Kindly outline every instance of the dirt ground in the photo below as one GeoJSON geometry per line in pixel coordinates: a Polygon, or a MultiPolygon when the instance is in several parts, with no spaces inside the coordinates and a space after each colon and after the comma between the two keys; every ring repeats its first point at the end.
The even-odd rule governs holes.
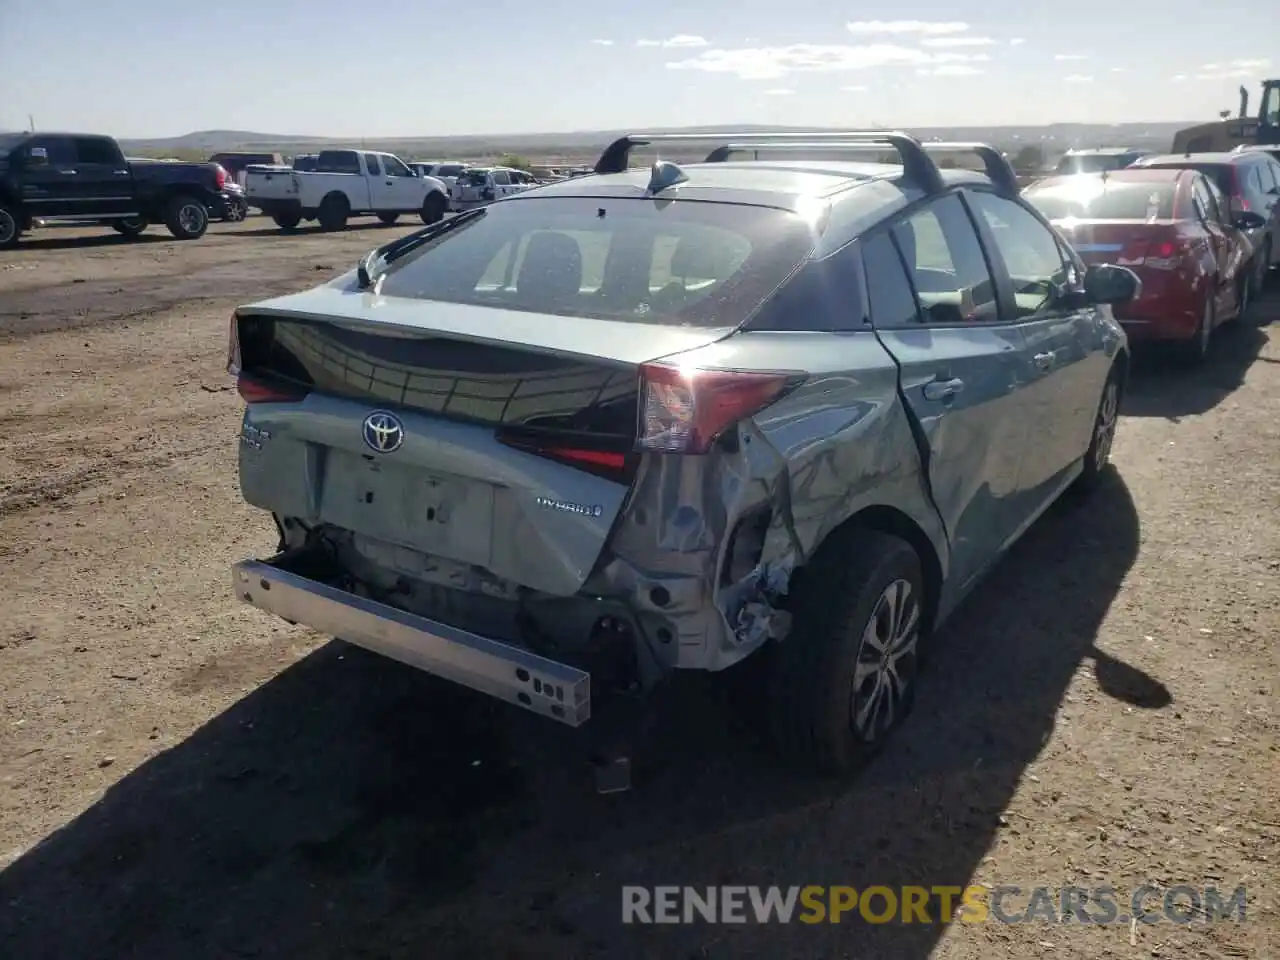
{"type": "Polygon", "coordinates": [[[239,404],[224,372],[228,317],[235,304],[315,284],[406,227],[284,237],[255,217],[190,243],[51,229],[0,258],[0,943],[2,958],[566,958],[570,957],[777,958],[1280,957],[1280,615],[1274,602],[1280,575],[1280,322],[1280,295],[1219,336],[1210,365],[1193,373],[1151,356],[1138,364],[1115,451],[1116,474],[1091,507],[1060,506],[1040,522],[949,625],[913,716],[887,753],[850,786],[800,782],[774,766],[731,687],[694,678],[674,692],[649,747],[663,761],[629,794],[598,798],[572,741],[560,728],[263,615],[232,600],[228,564],[274,547],[271,520],[239,502],[235,473],[239,404]],[[621,885],[691,884],[1116,886],[1123,896],[1143,884],[1248,888],[1244,923],[1068,924],[886,924],[622,926],[621,885]]]}

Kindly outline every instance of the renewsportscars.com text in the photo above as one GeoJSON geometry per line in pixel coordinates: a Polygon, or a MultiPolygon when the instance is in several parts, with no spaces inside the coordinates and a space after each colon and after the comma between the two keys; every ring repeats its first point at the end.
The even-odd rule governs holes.
{"type": "Polygon", "coordinates": [[[622,922],[626,924],[757,923],[936,923],[953,919],[963,923],[1073,923],[1088,924],[1233,921],[1242,923],[1246,917],[1247,892],[1243,886],[1227,891],[1212,887],[1141,885],[1126,895],[1111,886],[1084,887],[958,886],[851,887],[810,885],[786,887],[730,886],[708,887],[676,886],[622,887],[622,922]]]}

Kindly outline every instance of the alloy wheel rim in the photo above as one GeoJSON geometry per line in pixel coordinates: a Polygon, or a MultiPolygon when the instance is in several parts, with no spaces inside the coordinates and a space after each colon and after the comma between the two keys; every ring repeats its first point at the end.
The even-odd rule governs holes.
{"type": "Polygon", "coordinates": [[[916,672],[920,622],[919,600],[910,582],[904,579],[896,579],[886,587],[874,606],[863,633],[852,677],[850,700],[850,719],[853,733],[865,742],[874,742],[884,735],[901,716],[907,706],[907,698],[916,672]]]}
{"type": "Polygon", "coordinates": [[[0,211],[0,243],[6,243],[12,240],[17,230],[17,225],[16,220],[8,211],[0,211]]]}
{"type": "Polygon", "coordinates": [[[183,206],[179,213],[179,221],[184,231],[192,233],[197,232],[203,224],[204,214],[203,208],[196,204],[192,203],[183,206]]]}
{"type": "Polygon", "coordinates": [[[1098,470],[1104,468],[1109,461],[1110,454],[1113,443],[1118,415],[1118,389],[1116,383],[1112,382],[1106,385],[1100,406],[1095,441],[1095,465],[1098,470]]]}

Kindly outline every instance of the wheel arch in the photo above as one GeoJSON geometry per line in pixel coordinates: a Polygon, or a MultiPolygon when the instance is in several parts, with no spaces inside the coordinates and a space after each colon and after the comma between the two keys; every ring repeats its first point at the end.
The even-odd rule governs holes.
{"type": "Polygon", "coordinates": [[[873,531],[897,537],[910,545],[919,558],[926,594],[924,606],[926,630],[931,629],[936,622],[945,574],[942,559],[935,544],[917,521],[898,508],[882,504],[864,506],[831,530],[815,552],[814,557],[834,551],[838,557],[842,544],[855,537],[861,531],[873,531]]]}

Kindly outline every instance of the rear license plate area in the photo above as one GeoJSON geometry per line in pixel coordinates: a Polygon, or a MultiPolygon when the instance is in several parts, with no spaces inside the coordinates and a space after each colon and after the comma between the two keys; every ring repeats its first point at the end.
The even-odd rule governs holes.
{"type": "Polygon", "coordinates": [[[468,563],[489,564],[494,488],[485,482],[431,471],[420,466],[386,462],[383,458],[332,451],[326,466],[321,511],[324,521],[374,538],[468,563]]]}

